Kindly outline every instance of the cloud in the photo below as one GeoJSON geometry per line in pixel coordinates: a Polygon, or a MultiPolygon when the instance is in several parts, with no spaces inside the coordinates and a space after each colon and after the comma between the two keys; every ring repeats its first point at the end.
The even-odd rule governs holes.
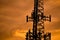
{"type": "MultiPolygon", "coordinates": [[[[32,23],[27,23],[26,20],[26,15],[30,15],[33,9],[33,0],[0,0],[0,40],[18,40],[16,39],[20,40],[24,40],[24,38],[18,37],[18,38],[14,36],[13,35],[14,31],[15,33],[17,29],[21,30],[25,30],[29,31],[27,30],[32,28],[32,23]]],[[[45,14],[51,14],[52,15],[52,19],[53,19],[51,23],[45,26],[48,26],[46,27],[47,29],[45,30],[50,30],[50,31],[55,30],[56,30],[60,29],[59,25],[60,27],[59,23],[60,25],[60,10],[59,12],[60,8],[60,1],[59,0],[55,1],[57,0],[45,0],[45,14]],[[52,29],[53,30],[51,30],[51,29],[52,29]]],[[[21,33],[20,34],[21,36],[21,33]]],[[[56,35],[57,35],[57,34],[56,33],[56,35]]]]}
{"type": "Polygon", "coordinates": [[[32,3],[31,2],[30,0],[29,1],[28,0],[24,2],[24,0],[0,0],[0,40],[20,40],[20,39],[23,40],[23,38],[21,39],[21,38],[13,37],[13,34],[15,30],[19,29],[22,30],[25,29],[25,27],[26,27],[27,30],[26,23],[25,23],[25,17],[26,17],[26,15],[29,11],[28,10],[32,9],[32,6],[31,6],[32,3]],[[23,3],[24,5],[20,4],[23,3]],[[24,26],[25,25],[25,27],[24,26]],[[24,3],[23,2],[24,2],[24,3]],[[25,3],[25,4],[24,4],[25,3]],[[30,3],[31,3],[31,4],[30,3]],[[30,4],[30,5],[29,4],[30,4]],[[24,7],[23,6],[24,6],[24,7]]]}

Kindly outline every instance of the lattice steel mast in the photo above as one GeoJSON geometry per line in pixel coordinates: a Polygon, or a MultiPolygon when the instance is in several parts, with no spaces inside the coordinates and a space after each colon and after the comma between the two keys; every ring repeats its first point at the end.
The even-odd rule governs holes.
{"type": "Polygon", "coordinates": [[[27,23],[29,21],[33,21],[33,29],[31,33],[30,29],[26,34],[26,40],[51,40],[51,33],[47,32],[49,33],[45,33],[44,30],[44,21],[50,21],[51,23],[51,15],[47,16],[44,15],[44,6],[43,2],[44,4],[43,0],[34,0],[34,9],[31,15],[31,17],[28,17],[27,15],[27,21],[26,19],[27,23]]]}

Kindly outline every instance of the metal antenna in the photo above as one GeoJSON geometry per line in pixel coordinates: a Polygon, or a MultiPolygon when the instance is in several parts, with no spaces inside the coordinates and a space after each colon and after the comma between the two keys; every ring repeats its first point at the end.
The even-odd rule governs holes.
{"type": "Polygon", "coordinates": [[[47,16],[44,15],[44,1],[42,0],[34,0],[34,9],[31,15],[31,17],[26,16],[26,21],[28,22],[29,21],[33,21],[33,29],[31,33],[30,29],[26,34],[26,40],[51,40],[51,33],[47,32],[46,34],[44,31],[44,21],[48,21],[51,22],[51,15],[47,16]]]}

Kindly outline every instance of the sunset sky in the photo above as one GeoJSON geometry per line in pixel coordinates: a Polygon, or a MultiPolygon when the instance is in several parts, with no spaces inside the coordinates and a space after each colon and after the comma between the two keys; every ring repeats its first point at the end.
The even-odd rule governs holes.
{"type": "MultiPolygon", "coordinates": [[[[30,30],[32,27],[32,22],[28,22],[27,24],[26,19],[26,15],[29,15],[30,16],[34,6],[33,7],[34,3],[34,0],[0,0],[0,40],[25,40],[25,35],[29,28],[30,30]]],[[[51,32],[52,34],[52,40],[60,40],[60,0],[44,0],[44,14],[47,15],[51,15],[52,17],[52,22],[45,22],[45,31],[47,32],[51,32]]]]}

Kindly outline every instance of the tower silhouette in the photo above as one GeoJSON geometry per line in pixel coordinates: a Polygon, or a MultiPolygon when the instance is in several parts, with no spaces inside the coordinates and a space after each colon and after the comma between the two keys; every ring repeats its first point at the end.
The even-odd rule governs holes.
{"type": "Polygon", "coordinates": [[[33,29],[31,33],[30,29],[26,34],[26,40],[51,40],[51,33],[49,32],[45,33],[44,30],[44,21],[48,21],[51,22],[51,15],[47,16],[44,15],[44,1],[42,0],[34,0],[34,9],[31,15],[31,17],[26,16],[26,21],[29,22],[27,21],[32,21],[33,23],[33,29]]]}

